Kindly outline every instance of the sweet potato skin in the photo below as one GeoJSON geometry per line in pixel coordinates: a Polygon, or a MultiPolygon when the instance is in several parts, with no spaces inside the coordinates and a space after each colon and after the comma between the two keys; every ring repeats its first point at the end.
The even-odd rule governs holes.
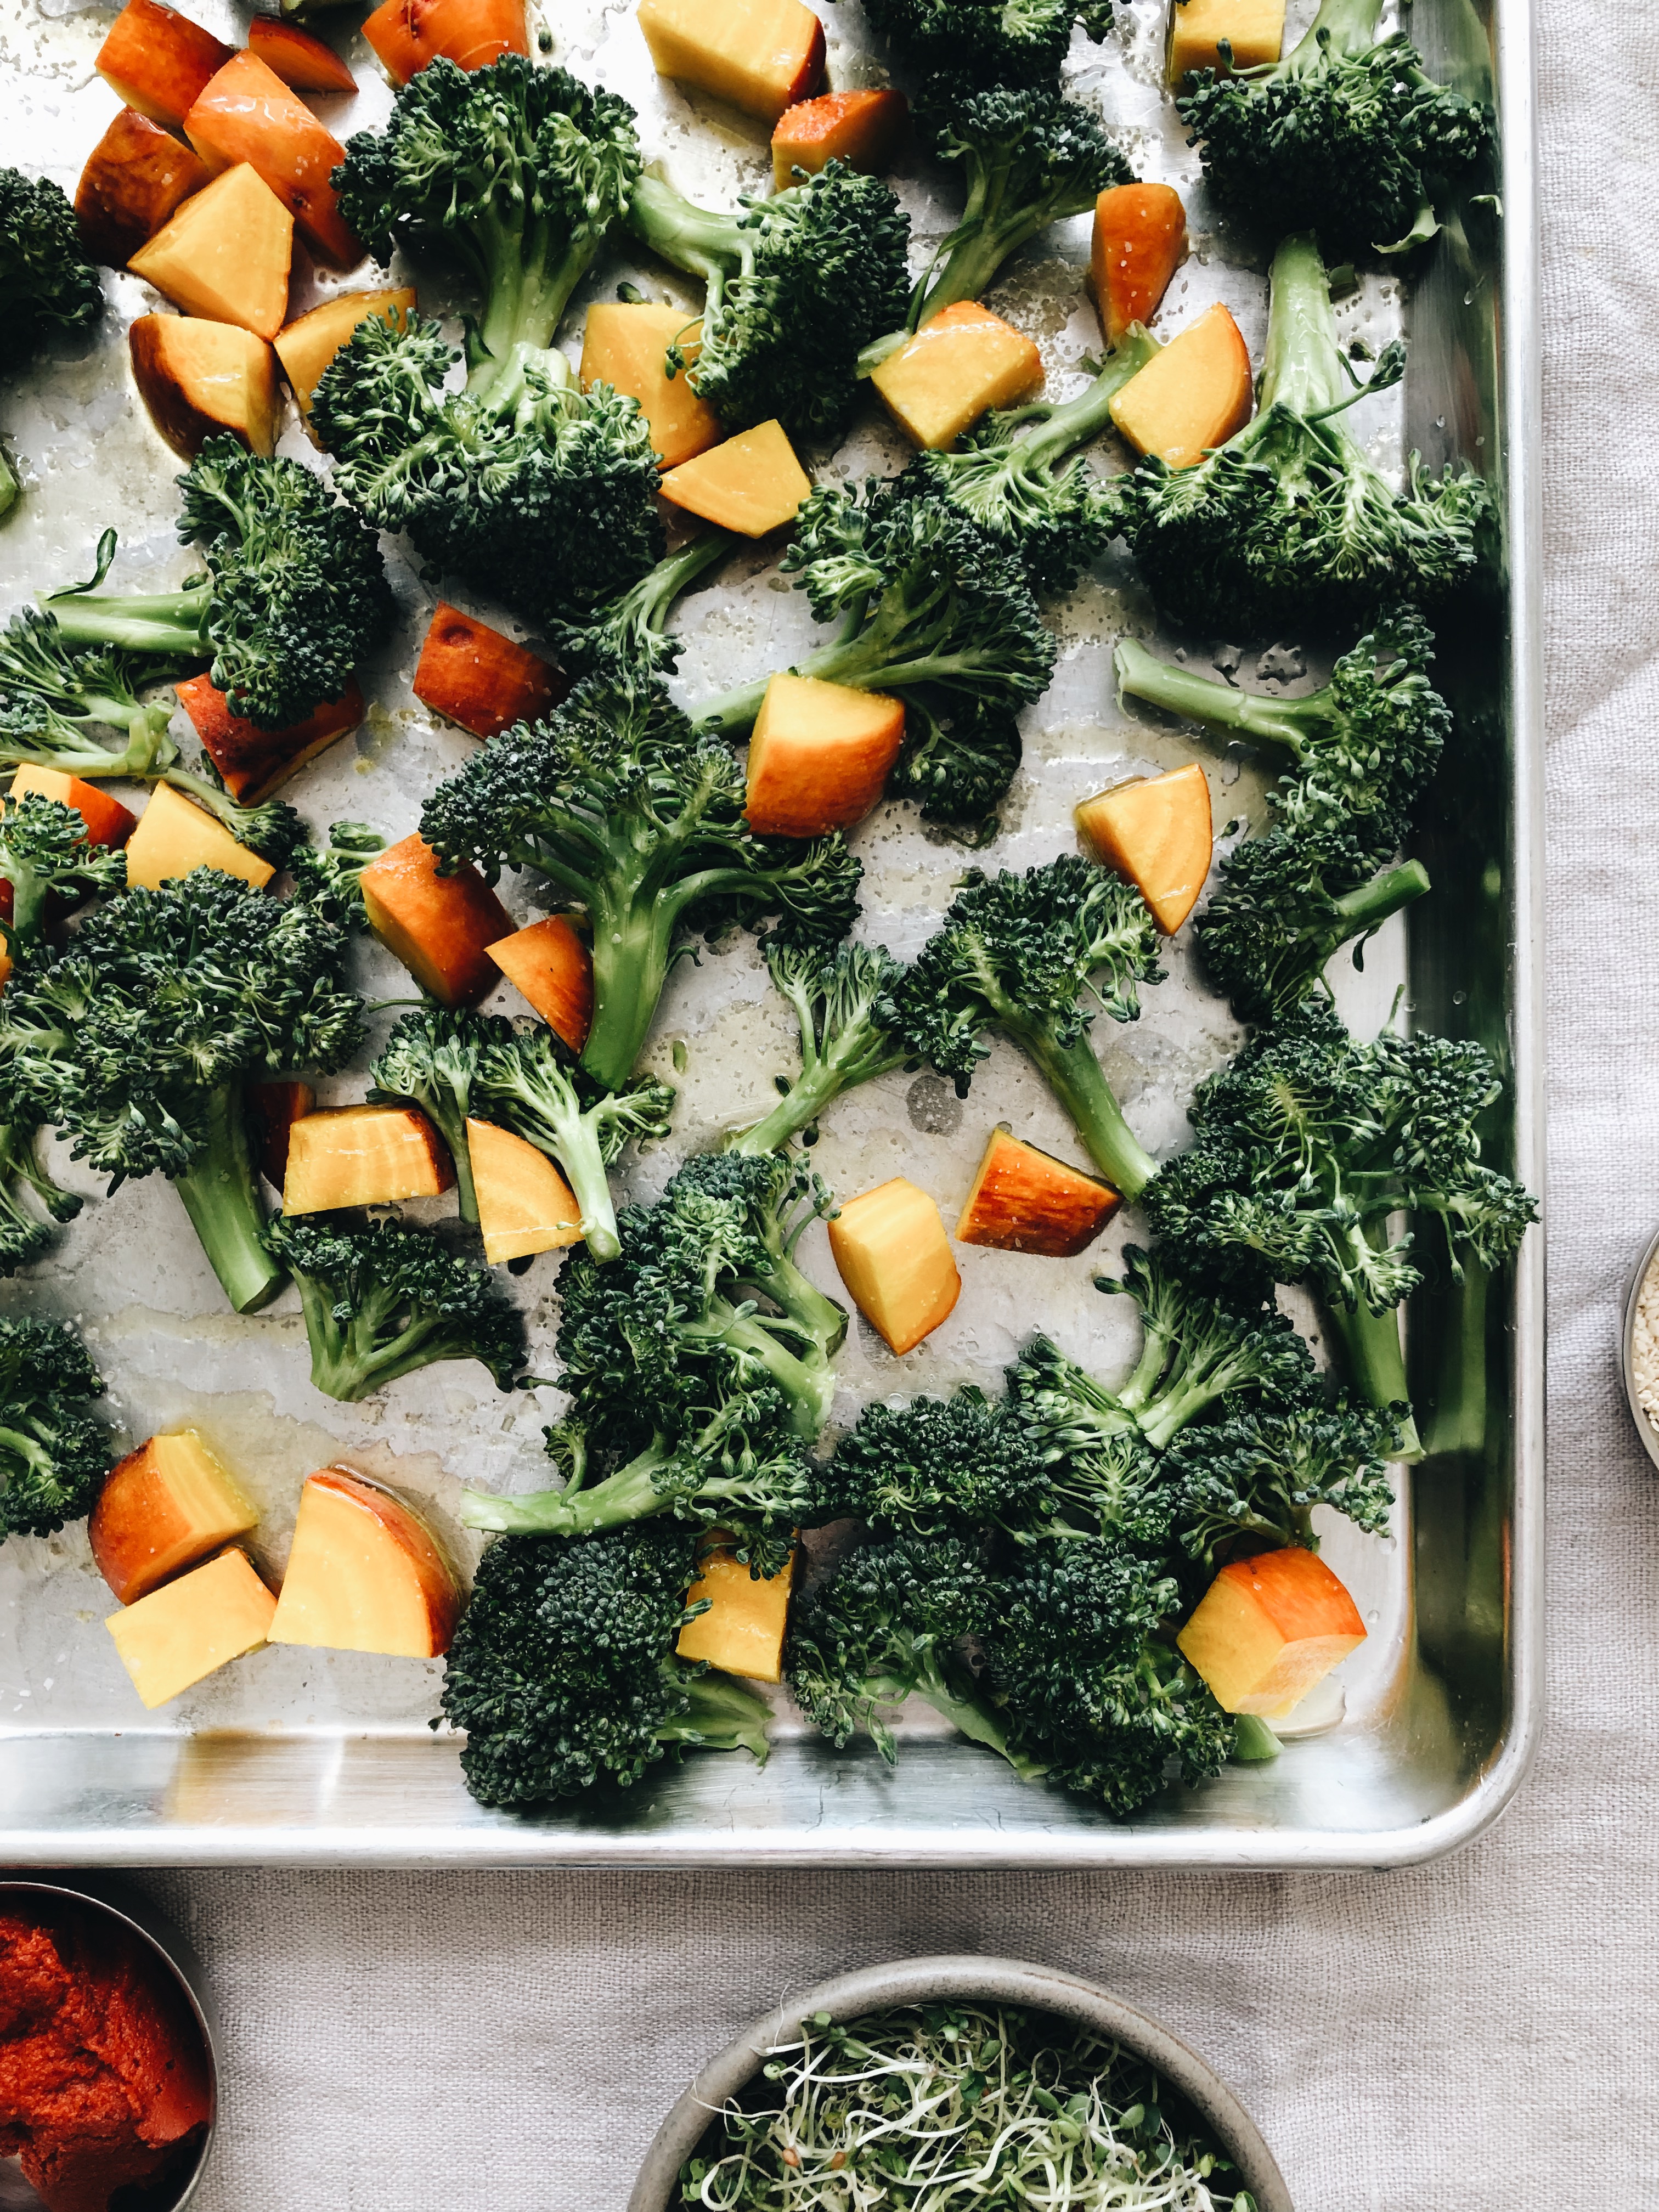
{"type": "Polygon", "coordinates": [[[211,173],[194,150],[134,107],[125,106],[114,118],[88,157],[77,186],[74,204],[85,248],[93,261],[118,270],[166,224],[179,204],[209,183],[211,173]]]}
{"type": "Polygon", "coordinates": [[[530,50],[523,0],[386,0],[363,21],[363,35],[396,85],[405,84],[432,60],[443,56],[467,71],[483,68],[508,52],[529,58],[530,50]]]}
{"type": "Polygon", "coordinates": [[[492,738],[520,721],[535,721],[560,703],[571,690],[568,679],[531,650],[447,602],[440,602],[430,622],[413,681],[414,694],[432,710],[480,738],[492,738]]]}
{"type": "Polygon", "coordinates": [[[362,258],[362,248],[341,216],[331,178],[344,158],[344,149],[297,96],[257,55],[246,51],[234,56],[203,89],[183,121],[187,137],[210,167],[222,168],[246,161],[289,210],[314,252],[331,265],[348,269],[362,258]]]}
{"type": "Polygon", "coordinates": [[[362,724],[366,712],[365,698],[355,677],[337,700],[322,704],[302,722],[279,731],[268,731],[230,712],[225,697],[204,675],[175,685],[175,693],[233,797],[240,804],[258,805],[307,761],[362,724]]]}
{"type": "Polygon", "coordinates": [[[356,79],[338,55],[319,39],[297,26],[255,14],[249,26],[248,48],[290,88],[301,92],[347,94],[357,90],[356,79]]]}
{"type": "Polygon", "coordinates": [[[1012,1136],[1006,1128],[994,1129],[953,1235],[957,1243],[1052,1257],[1073,1257],[1086,1249],[1122,1204],[1121,1195],[1104,1182],[1012,1136]]]}

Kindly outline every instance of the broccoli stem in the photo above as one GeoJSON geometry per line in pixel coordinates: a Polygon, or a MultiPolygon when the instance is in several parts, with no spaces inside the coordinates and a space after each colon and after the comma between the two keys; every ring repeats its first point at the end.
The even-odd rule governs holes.
{"type": "Polygon", "coordinates": [[[1424,895],[1432,887],[1426,870],[1420,862],[1413,859],[1383,871],[1365,884],[1333,902],[1334,913],[1342,917],[1346,925],[1338,941],[1345,944],[1356,937],[1371,933],[1393,915],[1424,895]]]}
{"type": "MultiPolygon", "coordinates": [[[[1343,1348],[1353,1378],[1367,1402],[1380,1409],[1410,1401],[1404,1363],[1398,1309],[1374,1314],[1361,1297],[1352,1310],[1335,1299],[1326,1304],[1331,1329],[1343,1348]]],[[[1424,1455],[1414,1419],[1408,1410],[1397,1431],[1393,1456],[1401,1461],[1415,1461],[1424,1455]]]]}
{"type": "Polygon", "coordinates": [[[1355,396],[1355,384],[1347,374],[1339,345],[1327,271],[1316,237],[1306,232],[1282,240],[1272,263],[1270,315],[1258,395],[1258,420],[1279,403],[1307,420],[1317,417],[1355,396]]]}
{"type": "Polygon", "coordinates": [[[781,1149],[798,1133],[815,1123],[825,1109],[845,1091],[906,1064],[911,1054],[904,1045],[896,1045],[873,1019],[863,1020],[828,1040],[821,1052],[815,1038],[811,1007],[790,995],[800,1019],[803,1062],[801,1073],[768,1115],[729,1139],[723,1149],[744,1157],[760,1157],[781,1149]]]}
{"type": "Polygon", "coordinates": [[[665,915],[666,899],[653,905],[641,896],[641,888],[629,878],[621,884],[599,884],[589,908],[592,927],[594,1017],[581,1056],[583,1066],[609,1091],[619,1089],[630,1076],[665,987],[671,959],[673,927],[679,908],[665,915]]]}
{"type": "Polygon", "coordinates": [[[1321,694],[1304,701],[1271,699],[1203,678],[1156,657],[1137,641],[1125,638],[1116,647],[1115,659],[1120,699],[1131,696],[1218,732],[1243,737],[1253,743],[1281,749],[1300,762],[1306,750],[1304,724],[1323,720],[1324,710],[1321,694]]]}
{"type": "Polygon", "coordinates": [[[1128,1200],[1136,1199],[1157,1174],[1157,1164],[1132,1133],[1097,1058],[1087,1031],[1070,1046],[1058,1045],[1048,1030],[1027,1019],[1010,1001],[998,1024],[1031,1058],[1072,1119],[1086,1152],[1113,1188],[1128,1200]]]}
{"type": "Polygon", "coordinates": [[[526,356],[534,356],[558,386],[571,381],[568,362],[552,349],[555,335],[570,296],[592,262],[600,235],[589,226],[564,252],[557,251],[546,218],[528,216],[521,225],[501,222],[490,204],[481,205],[467,229],[453,233],[454,243],[464,246],[486,289],[485,313],[470,337],[468,389],[507,404],[522,377],[526,356]]]}
{"type": "Polygon", "coordinates": [[[207,1139],[190,1168],[173,1180],[204,1251],[234,1310],[240,1314],[257,1310],[271,1301],[286,1278],[262,1241],[266,1216],[258,1194],[240,1086],[232,1083],[215,1088],[207,1097],[207,1139]]]}
{"type": "Polygon", "coordinates": [[[372,1291],[343,1324],[337,1317],[332,1293],[326,1285],[305,1274],[296,1275],[312,1353],[312,1382],[318,1389],[342,1402],[355,1402],[406,1373],[428,1364],[428,1343],[445,1326],[441,1316],[423,1315],[382,1344],[380,1333],[398,1308],[398,1294],[381,1289],[372,1291]]]}
{"type": "Polygon", "coordinates": [[[1472,1254],[1462,1259],[1462,1279],[1449,1285],[1439,1317],[1441,1323],[1435,1348],[1433,1400],[1423,1441],[1427,1455],[1480,1452],[1484,1448],[1487,1422],[1487,1364],[1486,1319],[1490,1273],[1472,1254]]]}
{"type": "Polygon", "coordinates": [[[1110,403],[1119,392],[1161,349],[1140,325],[1132,325],[1092,382],[1071,401],[1051,406],[1042,404],[994,419],[1005,422],[1016,434],[1010,438],[1010,455],[1023,472],[1054,465],[1089,444],[1111,426],[1110,403]],[[1034,427],[1022,432],[1017,428],[1022,420],[1030,420],[1034,427]]]}
{"type": "Polygon", "coordinates": [[[749,1750],[759,1763],[764,1764],[771,1748],[765,1732],[772,1712],[761,1694],[729,1675],[712,1672],[689,1675],[677,1664],[672,1676],[690,1703],[688,1711],[660,1723],[656,1734],[664,1743],[681,1742],[714,1751],[749,1750]]]}
{"type": "Polygon", "coordinates": [[[7,514],[16,502],[21,494],[21,485],[3,449],[0,447],[0,518],[7,514]]]}
{"type": "MultiPolygon", "coordinates": [[[[896,584],[883,594],[873,618],[860,629],[858,610],[848,627],[855,630],[803,659],[791,672],[860,690],[889,690],[931,682],[951,683],[983,677],[981,657],[935,651],[950,636],[949,623],[941,620],[927,627],[896,584]],[[892,658],[899,641],[902,641],[902,657],[892,658]]],[[[757,718],[770,678],[766,678],[714,698],[695,711],[697,723],[730,739],[739,740],[757,718]]]]}
{"type": "MultiPolygon", "coordinates": [[[[718,296],[731,263],[743,255],[744,234],[733,216],[697,208],[659,178],[645,173],[636,182],[626,220],[638,240],[671,265],[702,279],[718,296]]],[[[688,317],[688,326],[700,319],[688,317]]]]}
{"type": "Polygon", "coordinates": [[[1048,1771],[1046,1763],[1014,1750],[995,1711],[969,1685],[955,1680],[942,1665],[936,1650],[930,1649],[921,1658],[915,1691],[965,1736],[1002,1757],[1024,1782],[1038,1779],[1048,1771]]]}
{"type": "Polygon", "coordinates": [[[568,1106],[548,1097],[544,1091],[538,1094],[534,1119],[520,1119],[519,1133],[558,1164],[579,1206],[580,1231],[592,1259],[602,1263],[615,1260],[621,1251],[613,1202],[595,1121],[581,1113],[573,1093],[568,1106]]]}
{"type": "Polygon", "coordinates": [[[870,342],[860,353],[855,368],[860,379],[868,377],[922,325],[946,307],[963,301],[980,301],[993,285],[1006,261],[1054,221],[1058,207],[1052,198],[1005,208],[1004,197],[1009,179],[1006,161],[989,166],[975,164],[960,222],[945,246],[943,264],[917,284],[904,328],[870,342]]]}
{"type": "Polygon", "coordinates": [[[106,645],[180,661],[202,661],[213,658],[206,627],[211,593],[204,585],[167,594],[120,596],[70,592],[41,601],[55,618],[64,642],[71,647],[106,645]]]}
{"type": "Polygon", "coordinates": [[[459,1516],[465,1527],[496,1533],[587,1537],[659,1514],[671,1507],[673,1498],[658,1487],[655,1478],[667,1456],[660,1443],[656,1443],[592,1488],[565,1487],[508,1497],[465,1488],[459,1516]]]}
{"type": "Polygon", "coordinates": [[[787,1262],[784,1267],[762,1279],[764,1290],[795,1320],[811,1306],[822,1306],[828,1327],[802,1319],[802,1329],[812,1340],[799,1355],[788,1350],[763,1320],[749,1319],[750,1309],[710,1307],[713,1323],[704,1333],[687,1322],[687,1334],[707,1334],[762,1369],[788,1404],[790,1432],[809,1443],[816,1439],[829,1419],[836,1383],[830,1352],[845,1335],[846,1316],[787,1262]],[[785,1278],[792,1274],[799,1291],[785,1278]]]}
{"type": "Polygon", "coordinates": [[[1328,57],[1337,58],[1364,53],[1376,44],[1382,0],[1323,0],[1317,15],[1297,46],[1279,64],[1261,73],[1278,79],[1303,77],[1322,73],[1328,57]]]}

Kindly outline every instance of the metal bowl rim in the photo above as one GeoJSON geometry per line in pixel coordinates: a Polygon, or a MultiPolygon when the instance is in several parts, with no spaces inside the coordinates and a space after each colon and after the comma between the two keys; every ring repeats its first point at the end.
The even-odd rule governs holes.
{"type": "Polygon", "coordinates": [[[1641,1403],[1634,1368],[1633,1348],[1634,1332],[1643,1286],[1659,1255],[1659,1231],[1647,1243],[1631,1279],[1625,1301],[1621,1340],[1621,1365],[1626,1400],[1638,1435],[1650,1459],[1659,1467],[1659,1433],[1641,1403]]]}

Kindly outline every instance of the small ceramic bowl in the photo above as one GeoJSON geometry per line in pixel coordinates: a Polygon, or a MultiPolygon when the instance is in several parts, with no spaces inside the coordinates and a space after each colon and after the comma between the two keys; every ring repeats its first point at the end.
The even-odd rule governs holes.
{"type": "Polygon", "coordinates": [[[794,2038],[802,2022],[820,2013],[848,2022],[879,2010],[940,2001],[994,2002],[1042,2012],[1084,2025],[1138,2054],[1180,2091],[1238,2170],[1238,2185],[1253,2192],[1260,2212],[1292,2212],[1291,2199],[1270,2150],[1239,2101],[1201,2058],[1158,2022],[1096,1984],[1051,1968],[1010,1960],[966,1955],[914,1959],[854,1972],[810,1989],[766,2015],[709,2063],[672,2109],[650,2147],[628,2203],[628,2212],[668,2212],[680,2203],[678,2181],[684,2161],[696,2151],[714,2113],[755,2077],[768,2051],[794,2038]]]}
{"type": "MultiPolygon", "coordinates": [[[[179,1932],[124,1885],[99,1876],[15,1876],[0,1878],[0,1912],[68,1905],[105,1916],[140,1941],[178,1987],[202,2037],[212,2109],[192,2166],[171,2194],[149,2190],[143,2197],[143,2212],[180,2212],[195,2197],[208,2162],[217,2124],[218,2057],[216,2021],[199,1960],[179,1932]]],[[[32,2190],[21,2200],[39,2203],[32,2190]]],[[[9,2201],[0,2193],[0,2206],[9,2201]]]]}
{"type": "Polygon", "coordinates": [[[1644,1284],[1651,1267],[1659,1258],[1659,1235],[1656,1235],[1645,1249],[1632,1279],[1624,1309],[1621,1348],[1622,1368],[1628,1404],[1638,1434],[1650,1458],[1659,1466],[1659,1434],[1641,1404],[1635,1370],[1634,1345],[1637,1318],[1644,1284]]]}

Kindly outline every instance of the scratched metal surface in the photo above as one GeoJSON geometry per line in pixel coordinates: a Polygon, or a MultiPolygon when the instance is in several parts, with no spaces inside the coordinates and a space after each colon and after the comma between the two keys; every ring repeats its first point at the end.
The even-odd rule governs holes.
{"type": "MultiPolygon", "coordinates": [[[[1025,1787],[923,1711],[907,1720],[896,1773],[865,1747],[830,1753],[781,1699],[771,1761],[696,1756],[628,1794],[522,1818],[478,1808],[463,1790],[453,1739],[433,1734],[439,1665],[294,1649],[267,1649],[152,1716],[140,1710],[101,1623],[112,1605],[80,1528],[0,1549],[0,1860],[119,1863],[1385,1863],[1443,1850],[1492,1818],[1525,1765],[1536,1714],[1540,1346],[1536,1261],[1527,1260],[1494,1370],[1496,1443],[1485,1463],[1434,1462],[1414,1477],[1381,1542],[1332,1521],[1326,1554],[1354,1592],[1371,1633],[1345,1668],[1342,1725],[1194,1793],[1171,1791],[1127,1828],[1056,1792],[1025,1787]]],[[[349,1407],[313,1389],[295,1292],[248,1319],[229,1315],[169,1187],[155,1178],[109,1198],[58,1148],[54,1166],[89,1204],[42,1265],[0,1288],[0,1309],[73,1316],[101,1364],[123,1438],[192,1423],[236,1469],[263,1509],[254,1549],[279,1570],[302,1476],[336,1459],[395,1481],[420,1501],[464,1563],[477,1548],[454,1518],[459,1486],[538,1487],[556,1392],[500,1396],[477,1367],[443,1365],[349,1407]]],[[[173,538],[176,463],[149,424],[126,370],[125,325],[156,299],[130,276],[111,276],[102,329],[6,388],[0,419],[21,460],[27,496],[0,534],[0,610],[83,572],[100,528],[120,526],[117,586],[161,589],[191,565],[173,538]]],[[[1512,601],[1525,615],[1534,586],[1523,436],[1505,444],[1505,421],[1533,428],[1529,58],[1518,7],[1497,41],[1506,142],[1507,270],[1441,247],[1413,303],[1413,368],[1405,393],[1364,404],[1350,419],[1386,460],[1411,443],[1510,470],[1512,601]],[[1496,351],[1500,301],[1512,349],[1507,369],[1496,351]]],[[[1515,1049],[1517,1159],[1535,1185],[1539,1160],[1529,939],[1533,729],[1528,622],[1485,643],[1471,679],[1507,726],[1507,778],[1441,783],[1449,816],[1478,817],[1501,878],[1498,949],[1462,927],[1456,881],[1377,941],[1339,995],[1356,1028],[1381,1025],[1400,988],[1439,1027],[1482,1002],[1515,1049]]],[[[1261,824],[1264,785],[1256,763],[1116,705],[1109,673],[1115,636],[1156,627],[1127,567],[1108,563],[1051,614],[1064,641],[1054,688],[1025,720],[1025,759],[988,863],[1023,867],[1071,846],[1076,799],[1125,775],[1201,761],[1220,821],[1261,824]]],[[[1130,1364],[1133,1321],[1091,1280],[1141,1229],[1133,1211],[1073,1261],[959,1249],[964,1291],[951,1320],[902,1362],[855,1319],[841,1364],[837,1424],[872,1398],[994,1379],[1035,1323],[1108,1376],[1130,1364]]],[[[762,1109],[794,1061],[789,1027],[748,939],[676,969],[647,1057],[680,1088],[674,1139],[624,1167],[629,1194],[656,1192],[680,1158],[762,1109]]],[[[954,1216],[994,1122],[1077,1158],[1066,1121],[1019,1056],[998,1044],[964,1104],[933,1078],[893,1075],[842,1102],[827,1120],[814,1162],[843,1195],[902,1172],[954,1216]]],[[[1163,0],[1127,0],[1119,37],[1073,49],[1072,89],[1111,119],[1138,173],[1182,187],[1194,245],[1158,321],[1164,336],[1223,298],[1258,351],[1267,308],[1264,274],[1217,225],[1158,79],[1163,0]]],[[[399,836],[474,744],[422,709],[409,684],[435,592],[392,546],[400,629],[363,684],[374,704],[364,728],[305,769],[287,792],[315,829],[350,816],[399,836]]],[[[654,76],[629,6],[573,0],[547,15],[555,59],[634,100],[646,150],[681,188],[714,205],[769,186],[762,128],[654,76]]],[[[91,66],[111,15],[56,0],[0,0],[2,158],[73,184],[116,103],[91,66]]],[[[1137,1024],[1097,1030],[1104,1065],[1139,1135],[1159,1155],[1181,1147],[1191,1086],[1238,1041],[1231,1017],[1194,974],[1184,933],[1137,1024]]],[[[768,544],[736,559],[682,604],[685,702],[794,659],[812,629],[768,544]]],[[[933,928],[965,856],[903,807],[884,807],[854,834],[866,872],[860,933],[908,954],[933,928]]],[[[1080,387],[1100,332],[1083,288],[1088,223],[1054,230],[1006,272],[992,304],[1038,341],[1054,395],[1080,387]]],[[[831,88],[886,81],[854,4],[824,6],[831,88]]],[[[913,155],[896,177],[921,258],[953,222],[949,182],[913,155]]],[[[362,90],[314,104],[337,136],[382,119],[392,97],[361,37],[339,34],[362,90]]],[[[1432,59],[1487,52],[1468,0],[1419,0],[1412,28],[1432,59]]],[[[890,471],[904,450],[872,404],[840,453],[811,457],[820,477],[890,471]]],[[[574,356],[586,303],[624,280],[694,307],[680,277],[604,257],[561,333],[574,356]]],[[[1377,345],[1402,326],[1399,286],[1374,277],[1341,305],[1343,331],[1377,345]]],[[[519,1282],[539,1371],[550,1371],[558,1255],[544,1255],[519,1282]]],[[[371,998],[407,988],[401,970],[371,946],[358,980],[371,998]]],[[[429,309],[466,307],[440,268],[410,271],[429,309]]],[[[198,19],[239,40],[246,18],[219,0],[199,0],[198,19]]],[[[839,1289],[821,1228],[805,1258],[825,1288],[839,1289]]],[[[296,283],[295,310],[368,273],[296,283]]],[[[362,1070],[323,1086],[324,1103],[362,1095],[362,1070]]],[[[281,450],[316,461],[290,413],[281,450]]],[[[538,910],[512,877],[502,891],[518,919],[538,910]]]]}

